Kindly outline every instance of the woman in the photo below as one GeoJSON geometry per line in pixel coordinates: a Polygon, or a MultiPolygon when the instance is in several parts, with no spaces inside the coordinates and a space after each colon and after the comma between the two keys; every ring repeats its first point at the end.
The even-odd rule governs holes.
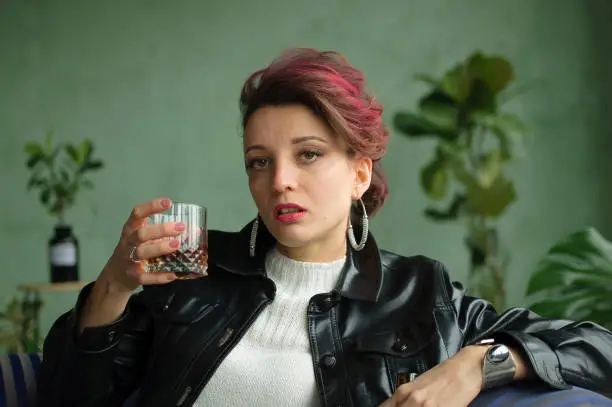
{"type": "Polygon", "coordinates": [[[244,135],[244,155],[250,190],[258,210],[257,218],[238,233],[209,231],[209,276],[184,282],[172,274],[143,273],[140,260],[174,252],[177,241],[159,238],[179,236],[185,228],[183,224],[145,225],[146,216],[169,209],[170,199],[156,199],[135,207],[124,227],[118,245],[97,280],[81,292],[75,308],[59,318],[46,338],[39,393],[42,406],[119,406],[138,389],[138,406],[418,406],[423,405],[466,406],[483,390],[519,380],[530,381],[561,389],[575,384],[610,396],[612,371],[612,333],[592,323],[545,320],[525,309],[512,309],[499,316],[485,300],[468,297],[458,284],[452,284],[442,264],[422,256],[405,257],[380,249],[368,230],[368,219],[382,206],[388,191],[380,166],[389,134],[381,119],[382,105],[366,92],[363,75],[337,53],[300,49],[290,51],[245,81],[240,100],[244,135]]]}

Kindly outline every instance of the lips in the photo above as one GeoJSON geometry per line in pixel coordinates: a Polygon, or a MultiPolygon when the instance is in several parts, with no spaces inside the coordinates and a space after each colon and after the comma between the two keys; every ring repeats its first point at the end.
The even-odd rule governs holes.
{"type": "Polygon", "coordinates": [[[283,223],[291,223],[295,222],[301,218],[306,214],[306,210],[302,207],[296,204],[290,203],[286,204],[280,204],[276,205],[274,209],[274,213],[275,219],[283,223]]]}

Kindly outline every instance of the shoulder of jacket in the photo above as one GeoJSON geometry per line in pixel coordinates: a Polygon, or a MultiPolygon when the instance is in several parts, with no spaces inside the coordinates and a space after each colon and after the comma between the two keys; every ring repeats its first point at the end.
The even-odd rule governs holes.
{"type": "Polygon", "coordinates": [[[442,262],[424,255],[418,255],[406,256],[385,250],[381,250],[381,261],[383,270],[394,274],[394,279],[403,277],[407,282],[411,282],[416,279],[424,285],[441,293],[445,302],[451,301],[453,294],[453,287],[462,288],[461,283],[452,281],[447,268],[442,262]]]}
{"type": "Polygon", "coordinates": [[[386,250],[380,250],[381,261],[384,268],[396,270],[401,269],[408,271],[427,271],[429,272],[434,271],[440,273],[447,273],[445,266],[438,260],[422,255],[417,255],[407,256],[386,250]]]}

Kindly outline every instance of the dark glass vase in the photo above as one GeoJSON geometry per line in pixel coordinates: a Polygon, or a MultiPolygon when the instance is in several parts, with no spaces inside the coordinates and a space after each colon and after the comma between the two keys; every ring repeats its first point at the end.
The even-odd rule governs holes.
{"type": "Polygon", "coordinates": [[[54,230],[54,234],[49,241],[49,251],[50,271],[51,283],[79,281],[79,247],[77,238],[72,234],[72,228],[68,225],[60,224],[55,226],[54,230]]]}

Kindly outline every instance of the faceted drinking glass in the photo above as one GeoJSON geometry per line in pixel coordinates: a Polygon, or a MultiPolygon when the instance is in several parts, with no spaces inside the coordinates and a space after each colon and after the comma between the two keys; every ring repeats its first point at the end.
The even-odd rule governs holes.
{"type": "Polygon", "coordinates": [[[174,202],[171,208],[161,213],[151,215],[147,219],[147,224],[159,224],[167,222],[181,222],[185,224],[185,231],[179,236],[174,238],[179,239],[180,245],[178,250],[170,254],[149,259],[144,262],[144,271],[149,272],[173,272],[180,279],[188,279],[206,276],[208,255],[207,241],[206,208],[195,204],[179,202],[174,202]]]}

